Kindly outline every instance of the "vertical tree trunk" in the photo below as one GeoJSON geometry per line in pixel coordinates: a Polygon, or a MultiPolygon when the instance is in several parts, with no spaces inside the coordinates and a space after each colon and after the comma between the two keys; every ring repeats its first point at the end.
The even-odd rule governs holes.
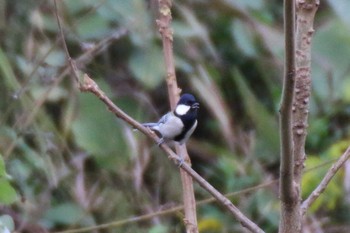
{"type": "Polygon", "coordinates": [[[297,8],[297,19],[296,42],[296,70],[295,93],[293,105],[293,131],[295,168],[294,174],[296,183],[300,186],[302,174],[304,166],[304,162],[306,158],[305,151],[305,143],[307,132],[308,123],[309,101],[311,93],[311,42],[314,32],[313,25],[314,17],[319,5],[319,0],[309,0],[308,2],[303,0],[297,0],[296,6],[297,8]]]}
{"type": "Polygon", "coordinates": [[[313,22],[315,14],[319,5],[319,0],[285,0],[284,5],[285,29],[285,66],[284,85],[281,109],[281,118],[280,122],[281,132],[281,162],[280,185],[281,208],[280,233],[298,233],[302,231],[301,194],[301,181],[305,158],[305,143],[307,132],[307,124],[310,93],[311,93],[311,40],[313,33],[313,22]],[[295,18],[297,18],[296,38],[294,34],[295,28],[295,18]],[[295,14],[295,7],[297,7],[297,16],[295,14]],[[293,105],[291,105],[291,97],[293,101],[293,105]]]}
{"type": "Polygon", "coordinates": [[[292,105],[294,93],[295,77],[295,0],[284,0],[284,22],[285,44],[285,57],[282,100],[280,110],[280,126],[281,148],[280,182],[281,215],[280,218],[279,233],[297,233],[301,231],[300,204],[298,199],[299,195],[294,183],[294,153],[292,127],[292,105]]]}

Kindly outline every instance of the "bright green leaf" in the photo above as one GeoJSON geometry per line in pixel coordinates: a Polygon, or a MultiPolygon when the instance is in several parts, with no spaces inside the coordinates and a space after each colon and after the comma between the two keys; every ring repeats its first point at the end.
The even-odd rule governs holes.
{"type": "Polygon", "coordinates": [[[222,232],[223,227],[223,223],[218,219],[214,217],[208,217],[201,219],[198,223],[198,228],[199,232],[222,232]]]}
{"type": "Polygon", "coordinates": [[[334,20],[334,21],[317,30],[313,40],[313,57],[318,58],[313,60],[312,67],[312,76],[315,77],[315,82],[313,82],[313,87],[319,97],[320,96],[326,102],[333,94],[335,98],[341,98],[341,90],[344,84],[344,80],[347,76],[343,74],[348,74],[348,57],[350,53],[350,46],[339,46],[342,45],[347,45],[350,40],[350,33],[346,26],[342,23],[334,20]],[[325,80],[331,79],[331,86],[329,81],[325,80]]]}
{"type": "MultiPolygon", "coordinates": [[[[313,212],[321,208],[334,209],[339,201],[342,197],[343,193],[343,181],[342,177],[343,173],[341,169],[328,185],[326,191],[322,193],[309,209],[313,212]]],[[[308,156],[308,159],[306,161],[306,169],[310,168],[315,167],[327,160],[339,158],[340,155],[345,151],[349,144],[349,140],[342,140],[332,145],[326,152],[322,157],[318,156],[308,156]]],[[[329,168],[330,167],[324,167],[313,171],[305,173],[302,180],[302,195],[305,199],[319,184],[329,168]]]]}
{"type": "Polygon", "coordinates": [[[5,168],[5,164],[2,156],[0,153],[0,178],[3,178],[7,176],[7,175],[5,168]]]}
{"type": "Polygon", "coordinates": [[[7,55],[5,54],[1,48],[0,49],[0,70],[2,78],[4,78],[5,82],[7,87],[12,89],[13,90],[18,90],[20,87],[20,85],[14,73],[14,71],[9,60],[8,59],[7,55]]]}
{"type": "Polygon", "coordinates": [[[10,177],[6,172],[5,163],[1,154],[0,155],[0,199],[0,203],[3,204],[10,204],[16,201],[18,198],[17,194],[13,187],[11,185],[9,181],[10,177]]]}
{"type": "Polygon", "coordinates": [[[0,191],[1,189],[0,196],[0,203],[6,205],[11,204],[18,200],[18,197],[16,192],[14,188],[10,185],[9,181],[4,178],[0,178],[0,191]]]}

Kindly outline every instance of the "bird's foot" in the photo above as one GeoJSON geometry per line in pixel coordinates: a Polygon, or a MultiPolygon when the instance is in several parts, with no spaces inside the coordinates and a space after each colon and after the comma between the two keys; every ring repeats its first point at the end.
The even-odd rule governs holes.
{"type": "Polygon", "coordinates": [[[178,168],[181,168],[185,162],[186,161],[182,158],[178,158],[177,160],[178,164],[177,163],[178,168]]]}
{"type": "Polygon", "coordinates": [[[160,139],[157,144],[158,147],[160,147],[163,142],[164,144],[165,139],[164,141],[164,138],[160,138],[160,139]]]}

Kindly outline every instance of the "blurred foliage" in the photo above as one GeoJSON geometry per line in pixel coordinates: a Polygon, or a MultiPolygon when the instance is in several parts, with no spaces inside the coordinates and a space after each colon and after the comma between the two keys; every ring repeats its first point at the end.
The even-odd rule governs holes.
{"type": "MultiPolygon", "coordinates": [[[[79,92],[66,66],[65,52],[59,37],[53,1],[37,0],[0,2],[0,151],[1,155],[0,166],[0,226],[5,232],[22,225],[22,232],[56,231],[98,225],[154,212],[181,204],[182,197],[178,169],[171,164],[160,150],[140,134],[112,115],[94,95],[79,92]]],[[[194,169],[224,193],[236,191],[259,184],[277,177],[279,160],[278,112],[281,90],[283,48],[282,1],[252,0],[180,0],[173,3],[174,52],[178,82],[183,92],[191,92],[198,98],[201,105],[198,127],[188,145],[194,169]]],[[[115,103],[131,116],[142,122],[154,120],[169,110],[162,47],[155,21],[157,16],[157,0],[84,0],[76,1],[58,0],[59,12],[70,54],[77,62],[77,66],[92,77],[115,103]]],[[[348,12],[350,2],[346,0],[323,1],[316,18],[312,65],[313,87],[310,110],[309,131],[306,150],[309,155],[306,164],[308,169],[338,158],[349,144],[350,102],[350,71],[348,61],[350,50],[350,20],[348,12]]],[[[276,232],[278,224],[278,187],[274,186],[231,197],[232,201],[267,232],[276,232]]],[[[328,220],[322,226],[325,232],[337,224],[349,226],[350,219],[349,212],[348,194],[344,188],[345,178],[343,170],[333,180],[326,191],[312,207],[311,215],[328,220]]],[[[182,212],[155,217],[150,220],[111,227],[100,232],[184,232],[182,212]]],[[[242,232],[241,225],[216,204],[207,204],[197,208],[200,232],[242,232]]],[[[303,181],[303,198],[317,186],[330,164],[305,173],[303,181]]],[[[197,200],[209,197],[200,187],[195,186],[197,200]]]]}

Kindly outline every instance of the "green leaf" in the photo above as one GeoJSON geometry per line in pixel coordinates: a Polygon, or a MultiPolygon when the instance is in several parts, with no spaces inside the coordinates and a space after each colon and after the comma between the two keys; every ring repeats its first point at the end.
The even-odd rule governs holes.
{"type": "MultiPolygon", "coordinates": [[[[106,168],[115,168],[115,163],[120,161],[128,155],[122,151],[126,151],[125,140],[121,127],[122,122],[117,120],[117,119],[105,106],[97,97],[89,93],[79,95],[79,101],[80,111],[77,117],[72,123],[72,127],[75,139],[78,145],[88,152],[88,153],[93,155],[98,163],[106,168]]],[[[102,90],[107,91],[109,86],[100,80],[99,85],[102,90]]]]}
{"type": "Polygon", "coordinates": [[[78,33],[81,38],[86,39],[96,39],[101,38],[106,35],[110,32],[109,24],[107,20],[98,15],[91,15],[88,17],[86,17],[80,21],[79,20],[79,24],[77,27],[78,33]]]}
{"type": "Polygon", "coordinates": [[[169,232],[169,227],[165,225],[159,224],[153,227],[149,230],[149,233],[158,233],[169,232]]]}
{"type": "Polygon", "coordinates": [[[10,177],[11,178],[7,173],[5,167],[5,163],[1,154],[0,155],[0,199],[0,203],[3,204],[11,204],[17,200],[18,198],[17,194],[15,190],[11,185],[9,181],[10,177]]]}
{"type": "MultiPolygon", "coordinates": [[[[326,191],[321,194],[318,198],[312,205],[310,208],[310,212],[314,212],[321,208],[333,209],[336,207],[337,203],[341,198],[343,194],[342,185],[342,180],[339,176],[335,176],[332,180],[328,185],[326,191]]],[[[306,198],[317,186],[321,181],[325,174],[327,170],[327,167],[323,167],[325,168],[318,169],[304,174],[302,181],[302,186],[303,198],[306,198]]],[[[314,156],[309,156],[306,162],[306,169],[311,168],[317,166],[323,162],[325,162],[318,157],[314,156]]]]}
{"type": "Polygon", "coordinates": [[[8,58],[1,48],[0,49],[0,70],[2,78],[4,78],[6,86],[11,89],[14,90],[18,90],[20,87],[20,85],[14,73],[14,71],[12,68],[12,66],[8,58]]]}
{"type": "Polygon", "coordinates": [[[231,31],[236,43],[238,47],[246,56],[253,57],[257,55],[254,42],[254,34],[251,29],[247,24],[242,21],[238,20],[234,20],[232,25],[231,27],[231,31]]]}
{"type": "Polygon", "coordinates": [[[130,59],[129,63],[130,67],[134,74],[137,79],[143,83],[147,88],[152,89],[159,85],[165,75],[164,61],[163,56],[161,49],[157,46],[153,46],[152,48],[142,49],[138,50],[130,59]]]}
{"type": "Polygon", "coordinates": [[[0,191],[1,189],[0,196],[0,203],[3,204],[8,205],[13,203],[18,200],[18,196],[15,190],[10,184],[8,180],[4,178],[0,178],[0,191]]]}
{"type": "Polygon", "coordinates": [[[5,164],[2,156],[0,153],[0,178],[8,177],[7,176],[7,174],[5,168],[5,164]]]}
{"type": "MultiPolygon", "coordinates": [[[[310,208],[311,211],[314,212],[321,208],[334,209],[342,198],[344,194],[343,187],[343,169],[341,169],[331,181],[328,185],[326,189],[313,204],[310,208]]],[[[308,156],[308,159],[306,161],[306,170],[320,165],[321,164],[332,159],[337,159],[347,148],[349,144],[349,140],[341,140],[330,146],[325,153],[320,156],[308,156]]],[[[302,195],[305,199],[319,184],[328,170],[330,168],[325,166],[304,174],[302,181],[302,195]]]]}
{"type": "Polygon", "coordinates": [[[348,0],[328,0],[328,3],[332,8],[340,19],[349,26],[350,24],[350,16],[349,12],[350,6],[350,1],[348,0]]]}
{"type": "Polygon", "coordinates": [[[238,88],[240,94],[247,113],[252,120],[256,126],[258,134],[260,140],[257,143],[257,151],[259,151],[258,156],[262,156],[266,160],[271,162],[276,160],[277,156],[271,156],[271,152],[275,155],[277,155],[279,148],[279,134],[277,120],[273,114],[269,113],[265,106],[256,98],[251,90],[247,84],[244,78],[238,69],[233,69],[233,75],[234,79],[237,84],[238,88]]]}
{"type": "Polygon", "coordinates": [[[338,90],[342,90],[346,76],[349,72],[348,70],[349,66],[348,61],[348,57],[350,53],[350,46],[346,46],[350,40],[350,33],[345,25],[338,21],[333,21],[332,23],[328,23],[323,27],[318,29],[313,41],[313,57],[318,58],[313,60],[312,67],[312,76],[317,78],[317,80],[326,80],[328,79],[332,81],[331,85],[326,81],[323,82],[319,81],[313,82],[313,88],[322,99],[323,101],[327,102],[330,96],[334,95],[335,98],[342,98],[342,92],[338,90]]]}
{"type": "Polygon", "coordinates": [[[207,217],[200,219],[200,221],[198,223],[198,230],[201,232],[222,232],[223,230],[223,225],[222,220],[215,217],[207,217]]]}
{"type": "Polygon", "coordinates": [[[64,3],[66,5],[66,9],[70,12],[69,13],[73,15],[78,14],[83,11],[91,9],[90,10],[98,5],[98,4],[96,1],[92,0],[86,0],[82,1],[68,1],[64,3]]]}
{"type": "Polygon", "coordinates": [[[70,225],[78,223],[83,217],[84,217],[85,213],[83,209],[77,205],[73,203],[65,203],[54,207],[47,211],[45,215],[46,219],[52,221],[56,223],[70,225]]]}
{"type": "Polygon", "coordinates": [[[350,103],[350,77],[348,74],[347,77],[346,76],[343,84],[342,87],[341,91],[342,89],[342,95],[344,99],[347,103],[350,103]]]}
{"type": "Polygon", "coordinates": [[[132,42],[134,44],[141,47],[145,47],[149,46],[149,42],[154,38],[154,30],[150,30],[154,25],[153,19],[151,18],[151,14],[149,14],[148,9],[145,2],[137,0],[127,0],[129,1],[121,0],[107,0],[99,10],[100,16],[112,20],[117,20],[119,25],[128,29],[129,35],[132,42]]]}
{"type": "Polygon", "coordinates": [[[261,9],[264,5],[264,2],[261,0],[226,0],[225,2],[230,5],[232,5],[232,7],[246,10],[251,9],[257,10],[261,9]]]}
{"type": "MultiPolygon", "coordinates": [[[[65,52],[58,50],[52,50],[47,56],[45,59],[45,63],[50,66],[56,67],[59,66],[64,66],[66,61],[66,56],[65,52]]],[[[48,50],[48,48],[45,48],[45,50],[48,50]]]]}

